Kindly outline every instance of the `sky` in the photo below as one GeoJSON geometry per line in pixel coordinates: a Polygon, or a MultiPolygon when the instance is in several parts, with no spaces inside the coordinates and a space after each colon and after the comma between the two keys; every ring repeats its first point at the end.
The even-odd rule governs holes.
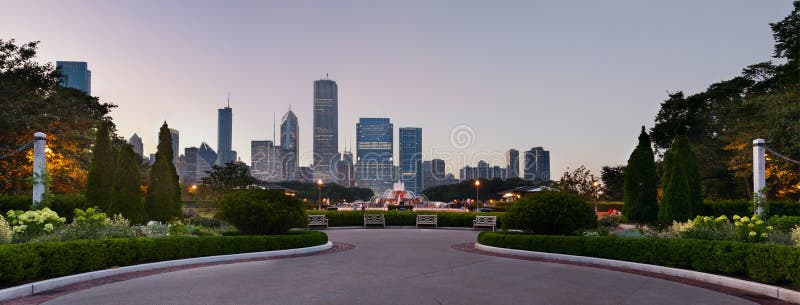
{"type": "Polygon", "coordinates": [[[441,158],[447,161],[447,170],[458,175],[458,168],[485,160],[494,165],[504,165],[504,152],[511,148],[523,151],[539,145],[550,151],[552,179],[558,179],[565,170],[584,165],[598,175],[602,166],[625,164],[637,141],[641,125],[650,126],[668,92],[699,92],[712,83],[736,77],[745,66],[771,59],[773,43],[769,23],[779,21],[791,11],[791,1],[689,0],[659,1],[253,1],[3,1],[0,7],[0,40],[41,41],[37,60],[44,63],[60,60],[87,61],[92,72],[92,95],[119,106],[111,113],[120,135],[128,138],[135,132],[142,137],[146,155],[155,151],[158,129],[163,121],[180,131],[180,150],[206,142],[217,149],[217,109],[225,106],[228,92],[233,113],[233,148],[249,165],[250,141],[273,139],[273,116],[279,121],[290,106],[299,119],[301,164],[311,163],[313,81],[327,76],[339,84],[339,146],[342,151],[354,143],[356,123],[360,117],[389,117],[395,128],[395,155],[399,127],[422,127],[424,159],[441,158]]]}

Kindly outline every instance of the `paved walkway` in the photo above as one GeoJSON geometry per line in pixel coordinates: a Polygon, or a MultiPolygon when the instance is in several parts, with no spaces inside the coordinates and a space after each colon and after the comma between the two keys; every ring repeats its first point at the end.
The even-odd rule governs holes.
{"type": "Polygon", "coordinates": [[[632,274],[595,268],[520,260],[469,253],[453,249],[454,244],[473,242],[477,234],[471,231],[412,229],[327,230],[331,241],[356,245],[355,249],[324,255],[204,267],[148,276],[91,288],[53,299],[44,304],[755,304],[745,300],[717,292],[669,281],[632,274]]]}

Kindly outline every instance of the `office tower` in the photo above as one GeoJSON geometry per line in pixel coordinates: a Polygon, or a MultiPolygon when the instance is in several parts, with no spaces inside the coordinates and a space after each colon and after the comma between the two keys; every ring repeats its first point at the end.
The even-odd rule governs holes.
{"type": "Polygon", "coordinates": [[[284,176],[285,180],[294,180],[299,166],[299,127],[297,117],[290,109],[283,117],[280,127],[280,145],[286,152],[286,154],[283,163],[284,176]]]}
{"type": "Polygon", "coordinates": [[[357,137],[356,141],[357,149],[357,183],[359,187],[368,188],[372,189],[375,194],[381,194],[386,190],[391,188],[394,181],[393,176],[393,124],[391,124],[389,118],[360,118],[357,128],[357,137]]]}
{"type": "Polygon", "coordinates": [[[506,166],[507,178],[519,178],[519,151],[515,149],[511,149],[506,152],[506,159],[507,163],[506,166]]]}
{"type": "Polygon", "coordinates": [[[429,161],[424,161],[422,165],[423,185],[422,190],[437,186],[443,184],[446,178],[445,165],[445,161],[441,159],[433,159],[429,161]]]}
{"type": "Polygon", "coordinates": [[[217,162],[218,156],[216,152],[206,143],[202,142],[199,148],[197,153],[196,168],[196,180],[199,181],[203,178],[208,176],[208,173],[217,162]]]}
{"type": "Polygon", "coordinates": [[[478,172],[478,168],[476,167],[466,166],[459,170],[459,177],[461,181],[467,181],[476,179],[479,177],[478,172]]]}
{"type": "Polygon", "coordinates": [[[347,187],[353,187],[355,168],[354,170],[353,155],[351,151],[345,151],[341,154],[342,158],[338,163],[337,180],[340,185],[347,187]]]}
{"type": "Polygon", "coordinates": [[[489,166],[488,162],[481,160],[477,163],[477,169],[478,173],[476,178],[489,178],[489,166]]]}
{"type": "Polygon", "coordinates": [[[171,145],[173,157],[173,165],[177,166],[179,154],[179,131],[175,129],[170,128],[171,145]]]}
{"type": "Polygon", "coordinates": [[[405,127],[399,129],[399,168],[401,181],[404,183],[405,190],[419,193],[422,191],[423,177],[421,170],[422,164],[422,128],[405,127]]]}
{"type": "Polygon", "coordinates": [[[309,167],[305,166],[302,166],[298,168],[298,169],[297,181],[313,183],[316,182],[313,180],[314,176],[313,170],[309,167]]]}
{"type": "Polygon", "coordinates": [[[129,144],[133,147],[133,151],[141,157],[143,157],[143,143],[141,138],[135,133],[129,138],[128,143],[129,144]]]}
{"type": "Polygon", "coordinates": [[[326,182],[336,182],[332,168],[338,160],[338,87],[335,81],[331,80],[323,79],[314,82],[314,105],[313,117],[314,121],[313,130],[313,148],[314,158],[313,163],[314,173],[315,179],[321,179],[326,182]]]}
{"type": "Polygon", "coordinates": [[[185,155],[181,154],[178,159],[178,161],[176,167],[176,171],[179,177],[179,182],[182,183],[187,183],[186,178],[187,180],[187,164],[186,160],[185,155]]]}
{"type": "Polygon", "coordinates": [[[262,181],[276,182],[285,180],[283,166],[283,161],[286,155],[286,150],[279,146],[275,146],[272,141],[266,140],[268,141],[251,141],[251,163],[250,170],[253,177],[262,181]]]}
{"type": "Polygon", "coordinates": [[[91,96],[91,73],[86,62],[66,61],[56,61],[56,68],[61,75],[59,79],[61,86],[77,89],[82,91],[91,96]]]}
{"type": "Polygon", "coordinates": [[[524,179],[536,182],[546,182],[550,180],[550,158],[549,151],[544,150],[542,147],[535,147],[530,150],[525,152],[525,158],[524,179]]]}
{"type": "Polygon", "coordinates": [[[232,108],[230,108],[228,99],[228,104],[225,108],[218,109],[218,142],[217,151],[219,155],[218,162],[219,165],[223,165],[234,162],[237,158],[232,150],[232,108]]]}
{"type": "Polygon", "coordinates": [[[496,165],[489,168],[489,169],[488,179],[497,179],[506,180],[507,178],[507,169],[504,167],[496,166],[496,165]]]}
{"type": "Polygon", "coordinates": [[[184,153],[186,165],[186,176],[184,180],[186,184],[193,184],[197,183],[197,169],[198,151],[198,147],[186,147],[184,153]]]}
{"type": "Polygon", "coordinates": [[[152,166],[154,164],[155,160],[155,154],[150,154],[150,156],[148,160],[147,161],[148,166],[152,166]]]}

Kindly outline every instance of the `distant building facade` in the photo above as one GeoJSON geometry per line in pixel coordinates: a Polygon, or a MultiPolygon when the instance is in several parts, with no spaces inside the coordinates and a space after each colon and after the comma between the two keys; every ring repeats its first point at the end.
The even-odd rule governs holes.
{"type": "Polygon", "coordinates": [[[197,175],[198,147],[187,147],[184,151],[184,155],[186,167],[186,175],[183,180],[189,184],[194,184],[198,182],[197,175]]]}
{"type": "Polygon", "coordinates": [[[297,116],[290,110],[282,117],[280,128],[280,145],[285,151],[285,157],[283,160],[283,175],[285,180],[296,180],[297,173],[299,166],[299,128],[297,116]]]}
{"type": "Polygon", "coordinates": [[[444,184],[446,178],[445,165],[445,161],[441,159],[433,159],[429,161],[423,161],[422,166],[423,185],[422,190],[444,184]]]}
{"type": "Polygon", "coordinates": [[[56,61],[56,68],[61,75],[59,81],[61,86],[75,89],[83,91],[88,95],[91,95],[91,72],[88,68],[88,64],[86,62],[70,61],[56,61]]]}
{"type": "Polygon", "coordinates": [[[283,147],[274,145],[272,141],[266,140],[268,141],[251,141],[251,159],[250,172],[253,177],[262,181],[272,182],[276,182],[285,180],[284,173],[284,166],[283,162],[287,153],[283,147]]]}
{"type": "Polygon", "coordinates": [[[506,166],[507,178],[519,178],[519,170],[520,166],[519,161],[519,151],[515,149],[511,149],[506,152],[506,162],[507,162],[506,166]]]}
{"type": "Polygon", "coordinates": [[[196,181],[199,181],[203,178],[208,176],[208,171],[211,171],[212,167],[217,163],[218,155],[207,143],[203,142],[198,149],[197,156],[195,172],[196,170],[196,181]]]}
{"type": "Polygon", "coordinates": [[[173,165],[177,167],[179,155],[179,131],[175,129],[170,128],[169,130],[171,139],[171,147],[173,155],[173,165]]]}
{"type": "Polygon", "coordinates": [[[232,150],[232,109],[229,105],[218,110],[218,141],[217,150],[219,157],[217,161],[219,165],[223,165],[227,163],[231,163],[237,160],[235,153],[232,150]]]}
{"type": "Polygon", "coordinates": [[[503,167],[497,166],[491,166],[485,161],[482,160],[478,162],[477,167],[466,166],[459,170],[459,176],[461,181],[466,181],[478,179],[506,179],[507,175],[507,169],[503,167]]]}
{"type": "Polygon", "coordinates": [[[524,179],[536,182],[545,182],[550,180],[550,156],[549,151],[544,150],[542,147],[534,147],[530,150],[525,152],[524,169],[524,179]]]}
{"type": "Polygon", "coordinates": [[[338,164],[338,175],[337,179],[339,184],[346,187],[353,187],[355,184],[355,167],[353,153],[349,151],[345,151],[341,154],[342,158],[338,164]]]}
{"type": "Polygon", "coordinates": [[[314,158],[313,163],[314,175],[316,179],[321,179],[326,182],[336,182],[334,174],[336,164],[339,160],[338,153],[338,86],[336,82],[332,80],[322,79],[314,82],[313,137],[313,148],[314,158]]]}
{"type": "Polygon", "coordinates": [[[401,181],[404,183],[405,190],[417,193],[421,193],[423,186],[422,163],[422,129],[413,127],[405,127],[399,129],[399,173],[401,181]]]}
{"type": "Polygon", "coordinates": [[[134,152],[140,156],[140,157],[144,157],[143,147],[143,143],[141,138],[135,133],[129,138],[128,142],[132,147],[134,152]]]}
{"type": "Polygon", "coordinates": [[[393,125],[388,118],[360,118],[356,128],[357,134],[356,142],[357,152],[356,168],[357,182],[357,186],[359,187],[372,189],[374,193],[379,194],[392,187],[394,181],[393,173],[394,169],[393,160],[393,125]]]}

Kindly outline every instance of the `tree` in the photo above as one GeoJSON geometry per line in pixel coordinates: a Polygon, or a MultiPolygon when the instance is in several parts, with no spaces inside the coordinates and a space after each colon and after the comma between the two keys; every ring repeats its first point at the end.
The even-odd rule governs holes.
{"type": "Polygon", "coordinates": [[[662,201],[659,209],[658,218],[658,222],[663,225],[667,225],[674,220],[681,221],[687,220],[694,216],[693,211],[700,211],[702,204],[702,187],[700,183],[700,177],[697,160],[688,141],[686,135],[679,134],[675,139],[670,150],[666,153],[664,161],[664,175],[662,178],[664,182],[662,201]]]}
{"type": "Polygon", "coordinates": [[[110,204],[106,210],[110,215],[121,214],[133,223],[138,224],[143,222],[144,207],[140,193],[140,183],[139,164],[140,158],[133,150],[131,145],[125,144],[120,149],[113,181],[113,189],[110,204]]]}
{"type": "Polygon", "coordinates": [[[145,215],[148,219],[162,221],[168,221],[174,218],[182,216],[181,205],[181,196],[179,180],[174,164],[172,163],[173,155],[170,132],[167,124],[165,121],[159,132],[159,143],[157,147],[156,159],[150,170],[150,180],[147,193],[145,207],[145,215]]]}
{"type": "Polygon", "coordinates": [[[624,196],[624,183],[626,166],[616,166],[612,167],[608,166],[604,166],[601,170],[601,178],[603,186],[603,197],[608,200],[615,201],[622,201],[624,196]]]}
{"type": "Polygon", "coordinates": [[[594,184],[598,182],[598,179],[584,166],[582,165],[571,172],[567,169],[560,180],[556,184],[556,188],[561,191],[574,193],[589,201],[595,200],[599,189],[594,184]]]}
{"type": "Polygon", "coordinates": [[[658,182],[656,174],[656,167],[650,139],[643,125],[638,140],[640,141],[629,158],[624,174],[624,201],[623,214],[631,221],[639,223],[654,223],[658,217],[659,209],[657,198],[657,186],[658,182]]]}
{"type": "Polygon", "coordinates": [[[86,199],[90,206],[96,206],[105,210],[111,202],[112,186],[114,181],[116,156],[113,152],[109,134],[108,126],[104,121],[98,124],[94,145],[92,147],[92,154],[91,163],[89,169],[86,190],[86,199]]]}
{"type": "Polygon", "coordinates": [[[214,201],[218,201],[225,195],[238,189],[242,189],[259,181],[251,176],[248,167],[243,163],[233,162],[227,163],[223,166],[215,165],[210,170],[205,172],[209,175],[201,179],[201,192],[209,194],[214,201]]]}
{"type": "MultiPolygon", "coordinates": [[[[430,200],[446,202],[456,199],[460,199],[475,198],[476,191],[473,179],[455,184],[445,185],[440,185],[428,188],[421,192],[430,200]]],[[[481,184],[478,190],[480,192],[479,196],[481,200],[498,200],[502,198],[500,192],[507,191],[522,186],[531,186],[536,184],[530,181],[518,178],[506,179],[505,180],[497,178],[495,179],[481,179],[481,184]]]]}

